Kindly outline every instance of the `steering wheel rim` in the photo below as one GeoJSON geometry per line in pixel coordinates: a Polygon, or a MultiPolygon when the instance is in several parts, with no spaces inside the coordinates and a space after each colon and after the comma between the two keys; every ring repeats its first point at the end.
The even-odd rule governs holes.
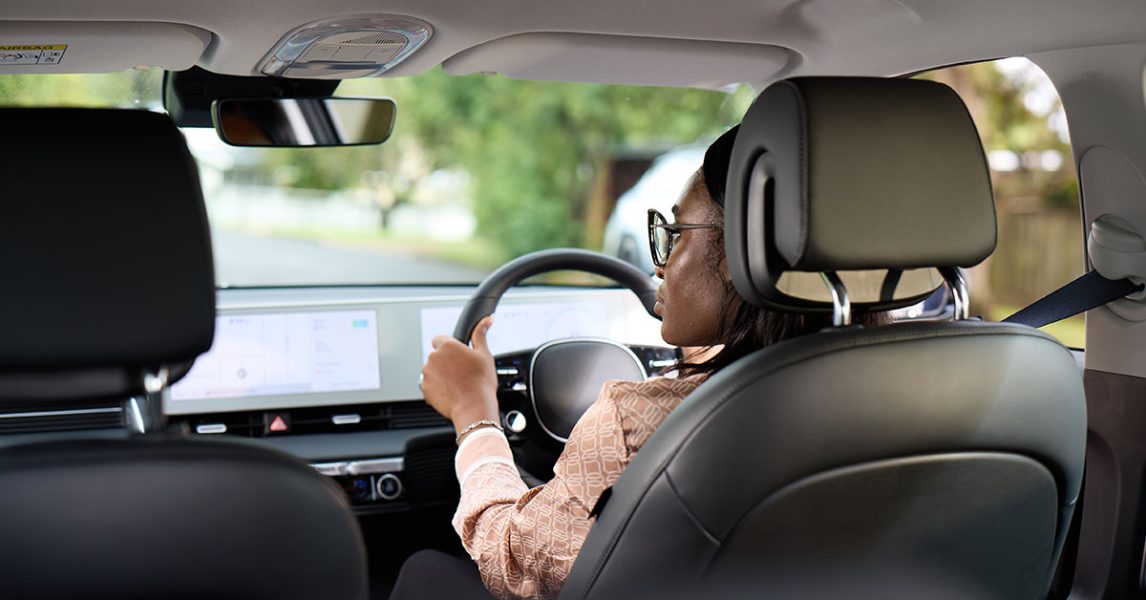
{"type": "Polygon", "coordinates": [[[560,248],[539,251],[524,255],[507,263],[487,276],[464,307],[455,327],[454,337],[466,345],[471,341],[472,333],[481,319],[494,313],[499,302],[506,291],[524,279],[541,273],[559,270],[575,270],[603,276],[610,279],[633,292],[638,298],[648,314],[660,320],[653,310],[656,300],[657,285],[649,275],[636,267],[617,258],[588,250],[569,248],[560,248]]]}
{"type": "MultiPolygon", "coordinates": [[[[557,270],[577,270],[607,277],[634,293],[648,314],[659,320],[653,309],[656,302],[657,283],[649,274],[622,260],[595,252],[578,249],[553,249],[531,253],[509,262],[489,275],[480,285],[464,307],[455,327],[454,337],[468,345],[476,325],[485,317],[494,313],[504,293],[525,278],[541,273],[557,270]]],[[[499,388],[498,396],[499,412],[524,401],[528,403],[531,425],[515,433],[516,443],[510,442],[518,467],[540,481],[547,479],[564,443],[545,422],[548,418],[558,425],[569,426],[575,420],[574,413],[587,407],[584,400],[599,393],[599,387],[590,393],[595,377],[575,377],[578,387],[562,388],[564,392],[552,397],[546,392],[544,400],[539,400],[537,378],[541,376],[536,362],[545,344],[529,353],[527,370],[529,379],[524,398],[513,399],[503,396],[506,392],[499,388]],[[543,411],[538,403],[550,409],[543,411]]],[[[616,369],[622,362],[604,361],[594,356],[594,349],[577,348],[573,342],[599,344],[605,348],[622,345],[609,341],[608,345],[594,338],[564,340],[570,344],[549,346],[551,352],[559,348],[573,348],[574,355],[555,359],[565,368],[576,370],[592,364],[595,371],[603,363],[608,365],[605,369],[616,369]]],[[[638,360],[637,365],[642,377],[647,377],[647,372],[638,360]]],[[[524,405],[511,410],[526,410],[524,405]]],[[[625,379],[626,375],[607,377],[625,379]]],[[[556,378],[568,377],[567,373],[556,378]]]]}

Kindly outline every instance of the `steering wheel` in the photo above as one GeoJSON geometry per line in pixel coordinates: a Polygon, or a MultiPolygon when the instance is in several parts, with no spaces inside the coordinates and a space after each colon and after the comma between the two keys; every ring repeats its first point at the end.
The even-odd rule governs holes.
{"type": "MultiPolygon", "coordinates": [[[[649,369],[669,364],[679,357],[676,349],[656,347],[628,347],[611,340],[596,338],[572,338],[550,341],[533,350],[497,356],[499,411],[518,466],[542,481],[551,477],[553,465],[562,450],[572,428],[598,396],[604,382],[613,379],[642,381],[647,377],[649,369]]],[[[582,249],[550,249],[527,254],[504,265],[485,278],[465,306],[455,328],[454,337],[467,345],[480,319],[494,313],[501,298],[510,287],[531,276],[557,270],[575,270],[604,276],[633,292],[650,315],[660,320],[653,311],[658,286],[649,275],[634,266],[617,258],[582,249]]]]}

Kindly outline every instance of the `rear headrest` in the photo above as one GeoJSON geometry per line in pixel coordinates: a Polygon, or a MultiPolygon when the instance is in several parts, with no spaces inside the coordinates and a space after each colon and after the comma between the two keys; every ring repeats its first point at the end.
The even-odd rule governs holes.
{"type": "MultiPolygon", "coordinates": [[[[774,83],[759,96],[744,118],[733,149],[725,209],[726,247],[731,273],[738,292],[752,303],[779,309],[798,310],[825,308],[822,302],[792,297],[776,286],[784,272],[903,270],[931,267],[970,267],[984,260],[994,249],[996,233],[994,205],[988,170],[980,139],[965,106],[953,90],[939,83],[906,79],[850,78],[800,78],[774,83]]],[[[886,297],[852,299],[855,309],[886,309],[913,303],[918,297],[890,299],[886,297]]]]}
{"type": "Polygon", "coordinates": [[[197,172],[182,135],[167,116],[145,111],[78,109],[0,109],[0,127],[6,148],[0,170],[3,175],[3,216],[0,220],[0,276],[4,289],[0,302],[0,399],[43,395],[57,382],[56,394],[68,397],[135,393],[140,387],[136,373],[143,369],[188,362],[211,347],[214,330],[214,279],[209,231],[197,172]]]}

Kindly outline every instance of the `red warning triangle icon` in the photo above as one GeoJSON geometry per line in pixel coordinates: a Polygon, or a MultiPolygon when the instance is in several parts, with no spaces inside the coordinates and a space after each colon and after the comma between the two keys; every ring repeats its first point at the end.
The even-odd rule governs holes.
{"type": "Polygon", "coordinates": [[[281,415],[276,415],[270,425],[269,430],[273,432],[284,432],[288,430],[288,427],[285,421],[281,415]]]}

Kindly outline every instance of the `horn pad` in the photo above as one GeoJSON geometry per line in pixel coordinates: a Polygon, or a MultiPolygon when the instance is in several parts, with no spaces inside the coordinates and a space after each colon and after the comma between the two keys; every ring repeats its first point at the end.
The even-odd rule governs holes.
{"type": "Polygon", "coordinates": [[[611,380],[644,381],[648,376],[640,360],[626,347],[610,340],[575,338],[553,341],[539,347],[533,355],[530,368],[530,394],[536,418],[544,431],[559,442],[565,442],[576,423],[597,398],[605,382],[611,380]]]}

